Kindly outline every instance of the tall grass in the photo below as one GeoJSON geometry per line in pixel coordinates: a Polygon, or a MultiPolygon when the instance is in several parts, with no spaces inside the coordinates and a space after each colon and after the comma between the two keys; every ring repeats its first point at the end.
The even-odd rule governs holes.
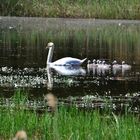
{"type": "Polygon", "coordinates": [[[11,15],[12,16],[36,16],[55,17],[71,17],[78,18],[76,17],[85,18],[101,18],[130,19],[140,19],[140,9],[139,0],[116,0],[118,1],[111,0],[75,0],[77,1],[71,0],[40,0],[34,0],[30,1],[26,0],[6,0],[1,2],[0,11],[3,16],[11,15]]]}
{"type": "MultiPolygon", "coordinates": [[[[29,139],[46,140],[58,139],[59,140],[79,140],[77,139],[83,140],[87,139],[92,140],[109,140],[107,139],[116,140],[139,140],[140,138],[140,125],[138,116],[135,116],[132,114],[125,113],[124,115],[118,116],[112,113],[109,114],[105,113],[101,115],[98,110],[90,112],[82,111],[78,110],[75,108],[71,108],[69,109],[63,106],[61,106],[53,115],[48,113],[47,110],[44,114],[39,114],[35,111],[30,111],[24,110],[24,108],[17,109],[16,107],[14,108],[8,107],[10,108],[4,109],[0,108],[0,123],[1,121],[0,130],[0,139],[8,139],[13,137],[17,130],[24,130],[27,132],[29,139]]],[[[19,93],[16,97],[22,102],[22,104],[25,99],[26,98],[22,96],[21,95],[19,99],[19,93]]]]}

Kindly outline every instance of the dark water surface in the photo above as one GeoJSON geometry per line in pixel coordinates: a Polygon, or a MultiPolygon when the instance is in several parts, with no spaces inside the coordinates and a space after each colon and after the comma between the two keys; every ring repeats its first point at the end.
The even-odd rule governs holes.
{"type": "Polygon", "coordinates": [[[136,97],[138,104],[140,93],[140,21],[126,20],[106,20],[84,19],[67,19],[35,18],[9,17],[0,17],[0,97],[11,97],[16,89],[20,88],[30,93],[30,98],[35,99],[41,99],[45,94],[49,93],[48,87],[51,86],[52,90],[51,92],[60,98],[77,97],[95,97],[103,97],[107,96],[113,98],[121,98],[128,97],[128,99],[136,97]],[[106,60],[107,64],[111,64],[111,69],[107,70],[93,69],[87,69],[87,61],[82,68],[76,68],[76,73],[74,68],[60,68],[47,70],[46,67],[47,50],[45,48],[46,44],[51,41],[55,43],[55,47],[53,59],[54,61],[60,58],[68,56],[75,57],[80,59],[87,58],[92,61],[93,59],[106,60]],[[123,60],[132,67],[131,70],[122,70],[114,71],[112,65],[113,60],[117,60],[120,65],[123,60]],[[74,73],[66,75],[69,71],[74,73]]]}

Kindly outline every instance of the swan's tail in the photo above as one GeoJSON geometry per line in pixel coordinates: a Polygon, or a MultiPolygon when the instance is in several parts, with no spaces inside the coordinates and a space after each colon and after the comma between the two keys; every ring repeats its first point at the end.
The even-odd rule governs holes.
{"type": "Polygon", "coordinates": [[[88,59],[86,58],[82,60],[81,59],[81,64],[82,64],[88,59]]]}

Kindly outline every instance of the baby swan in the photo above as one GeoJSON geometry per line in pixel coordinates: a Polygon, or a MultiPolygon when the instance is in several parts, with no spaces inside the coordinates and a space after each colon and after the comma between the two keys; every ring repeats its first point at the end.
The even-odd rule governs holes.
{"type": "Polygon", "coordinates": [[[88,60],[87,68],[91,69],[92,68],[97,67],[96,62],[96,61],[97,60],[93,59],[92,64],[90,60],[88,60]]]}
{"type": "Polygon", "coordinates": [[[102,68],[108,70],[111,68],[111,65],[106,63],[103,59],[102,64],[102,68]]]}
{"type": "Polygon", "coordinates": [[[102,67],[102,61],[100,60],[95,61],[97,62],[97,67],[100,68],[102,67]]]}
{"type": "Polygon", "coordinates": [[[121,69],[122,67],[122,65],[118,64],[116,60],[115,59],[112,63],[112,68],[115,69],[121,69]]]}
{"type": "Polygon", "coordinates": [[[122,69],[129,70],[131,69],[131,65],[126,64],[125,61],[122,61],[122,69]]]}

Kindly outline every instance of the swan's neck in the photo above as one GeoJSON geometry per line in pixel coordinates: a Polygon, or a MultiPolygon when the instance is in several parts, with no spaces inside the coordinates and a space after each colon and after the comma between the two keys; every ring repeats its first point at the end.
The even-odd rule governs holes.
{"type": "Polygon", "coordinates": [[[47,65],[51,63],[52,61],[53,54],[54,48],[54,46],[53,46],[49,48],[49,50],[47,58],[47,62],[46,63],[47,65]]]}

